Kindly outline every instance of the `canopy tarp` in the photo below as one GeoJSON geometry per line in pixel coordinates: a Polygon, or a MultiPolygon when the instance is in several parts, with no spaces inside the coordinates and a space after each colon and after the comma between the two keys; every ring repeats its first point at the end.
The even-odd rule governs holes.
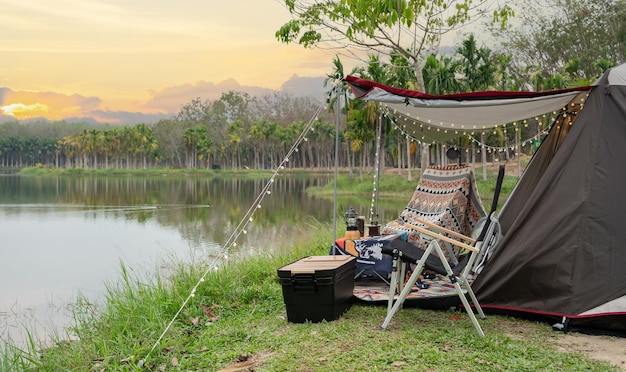
{"type": "Polygon", "coordinates": [[[489,130],[495,127],[518,122],[520,126],[524,119],[538,119],[541,115],[555,111],[559,111],[580,94],[582,99],[591,86],[540,92],[523,92],[491,91],[442,95],[431,95],[415,91],[395,88],[353,76],[347,76],[345,79],[357,99],[380,102],[389,114],[396,119],[396,124],[409,136],[424,143],[444,142],[463,135],[472,135],[477,132],[489,130]]]}

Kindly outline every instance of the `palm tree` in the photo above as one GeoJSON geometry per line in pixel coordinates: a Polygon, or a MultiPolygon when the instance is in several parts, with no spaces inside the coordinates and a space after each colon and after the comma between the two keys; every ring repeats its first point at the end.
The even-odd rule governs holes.
{"type": "Polygon", "coordinates": [[[227,131],[229,138],[229,145],[231,161],[231,166],[235,170],[242,165],[242,153],[241,149],[243,141],[244,144],[247,140],[247,132],[249,131],[246,127],[245,122],[239,119],[231,123],[228,128],[227,131]]]}
{"type": "Polygon", "coordinates": [[[186,153],[186,165],[187,169],[191,169],[196,167],[196,161],[198,158],[198,144],[199,140],[198,135],[198,127],[190,127],[185,130],[182,139],[185,147],[186,153]]]}
{"type": "Polygon", "coordinates": [[[473,34],[470,34],[468,38],[462,42],[462,46],[457,49],[457,53],[461,56],[461,69],[464,75],[464,79],[466,86],[466,90],[470,92],[493,89],[497,67],[493,62],[491,58],[491,49],[484,47],[478,48],[473,34]]]}
{"type": "Polygon", "coordinates": [[[348,123],[348,128],[345,135],[347,140],[350,142],[350,148],[353,154],[361,152],[361,158],[359,162],[359,176],[362,181],[363,177],[362,171],[366,161],[366,153],[368,149],[368,143],[375,139],[374,131],[369,124],[369,122],[366,118],[368,114],[367,108],[366,107],[360,110],[355,108],[350,111],[347,123],[348,123]]]}
{"type": "Polygon", "coordinates": [[[200,126],[196,127],[198,132],[197,137],[198,135],[198,145],[197,154],[198,160],[205,160],[206,169],[210,169],[212,164],[211,159],[211,155],[213,151],[213,147],[214,143],[207,135],[207,131],[205,126],[200,126]]]}
{"type": "Polygon", "coordinates": [[[143,166],[143,170],[147,168],[147,157],[155,152],[158,147],[156,140],[154,138],[153,131],[152,127],[148,126],[142,123],[133,127],[133,143],[134,147],[132,152],[141,156],[143,166]]]}
{"type": "Polygon", "coordinates": [[[427,57],[423,73],[426,93],[438,95],[460,92],[462,90],[462,86],[460,82],[457,78],[457,74],[460,68],[460,64],[451,57],[444,56],[431,55],[427,57]]]}

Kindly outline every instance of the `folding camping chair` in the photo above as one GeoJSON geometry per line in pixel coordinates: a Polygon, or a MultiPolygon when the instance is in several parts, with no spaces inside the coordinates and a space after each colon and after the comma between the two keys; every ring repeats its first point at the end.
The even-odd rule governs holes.
{"type": "MultiPolygon", "coordinates": [[[[415,225],[424,220],[460,234],[467,235],[471,234],[478,221],[486,215],[477,190],[473,167],[466,165],[461,166],[428,166],[421,176],[417,186],[410,200],[397,219],[389,222],[382,229],[381,234],[390,234],[402,232],[407,232],[407,241],[419,245],[424,251],[427,245],[422,241],[420,233],[410,228],[406,224],[415,225]]],[[[460,249],[454,245],[444,242],[442,248],[443,253],[448,261],[456,265],[460,249]]]]}
{"type": "MultiPolygon", "coordinates": [[[[418,233],[404,226],[404,222],[415,223],[417,217],[461,233],[469,234],[478,220],[486,214],[480,201],[475,183],[473,168],[467,165],[455,166],[431,166],[427,168],[418,183],[410,201],[400,214],[399,218],[386,224],[383,228],[380,236],[351,239],[340,238],[333,242],[330,254],[348,254],[357,257],[356,272],[355,279],[378,278],[388,285],[392,267],[391,257],[382,255],[381,250],[393,243],[398,239],[420,244],[420,238],[418,233]]],[[[446,244],[443,251],[446,258],[456,265],[459,249],[452,245],[446,244]]],[[[426,244],[421,243],[424,250],[426,244]]]]}
{"type": "Polygon", "coordinates": [[[429,269],[446,276],[454,287],[456,292],[478,333],[482,337],[484,333],[465,295],[468,294],[481,319],[486,318],[470,285],[469,278],[473,273],[474,266],[477,258],[481,256],[486,241],[490,244],[496,243],[490,238],[497,226],[497,221],[494,216],[504,175],[504,166],[500,166],[499,172],[493,200],[490,212],[482,226],[478,226],[480,233],[476,239],[445,228],[420,218],[414,217],[416,224],[404,223],[403,227],[410,229],[420,234],[420,238],[428,247],[423,251],[418,247],[408,244],[396,244],[385,249],[384,253],[391,255],[393,260],[392,276],[388,299],[388,312],[381,328],[386,329],[394,315],[401,307],[425,268],[429,269]],[[448,243],[469,252],[463,255],[463,259],[452,268],[446,257],[439,241],[448,243]],[[408,264],[415,264],[416,266],[406,284],[404,282],[405,271],[408,264]],[[436,253],[440,266],[433,262],[432,253],[436,253]],[[399,295],[395,301],[396,290],[399,295]]]}

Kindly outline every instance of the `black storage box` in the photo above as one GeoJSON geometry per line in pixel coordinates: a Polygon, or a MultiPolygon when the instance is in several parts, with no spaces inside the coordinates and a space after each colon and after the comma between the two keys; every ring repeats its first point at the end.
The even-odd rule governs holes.
{"type": "Polygon", "coordinates": [[[338,319],[341,315],[351,307],[353,300],[354,280],[356,259],[352,256],[334,255],[336,256],[310,256],[289,264],[278,269],[279,281],[282,286],[288,321],[294,323],[330,321],[338,319]]]}

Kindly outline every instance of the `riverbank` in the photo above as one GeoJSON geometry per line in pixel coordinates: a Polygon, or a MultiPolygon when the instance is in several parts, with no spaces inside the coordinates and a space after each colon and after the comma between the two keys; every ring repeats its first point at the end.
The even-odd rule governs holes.
{"type": "MultiPolygon", "coordinates": [[[[281,287],[275,269],[305,256],[327,254],[332,237],[330,226],[313,223],[299,234],[300,240],[296,246],[257,256],[231,257],[223,266],[213,268],[204,263],[177,266],[169,278],[144,276],[123,268],[123,280],[107,289],[105,306],[101,307],[79,300],[74,310],[75,324],[66,335],[60,333],[50,346],[45,348],[34,340],[24,348],[4,347],[0,352],[0,370],[13,371],[31,370],[46,371],[69,370],[75,371],[128,370],[255,370],[259,371],[412,370],[456,371],[463,370],[580,370],[609,371],[618,369],[606,363],[593,361],[573,347],[568,335],[552,331],[548,324],[490,315],[481,324],[487,337],[479,338],[464,312],[435,311],[407,308],[396,315],[388,330],[380,329],[387,307],[357,303],[337,321],[314,324],[295,324],[287,322],[281,287]]],[[[353,179],[349,185],[361,184],[353,179]]]]}

